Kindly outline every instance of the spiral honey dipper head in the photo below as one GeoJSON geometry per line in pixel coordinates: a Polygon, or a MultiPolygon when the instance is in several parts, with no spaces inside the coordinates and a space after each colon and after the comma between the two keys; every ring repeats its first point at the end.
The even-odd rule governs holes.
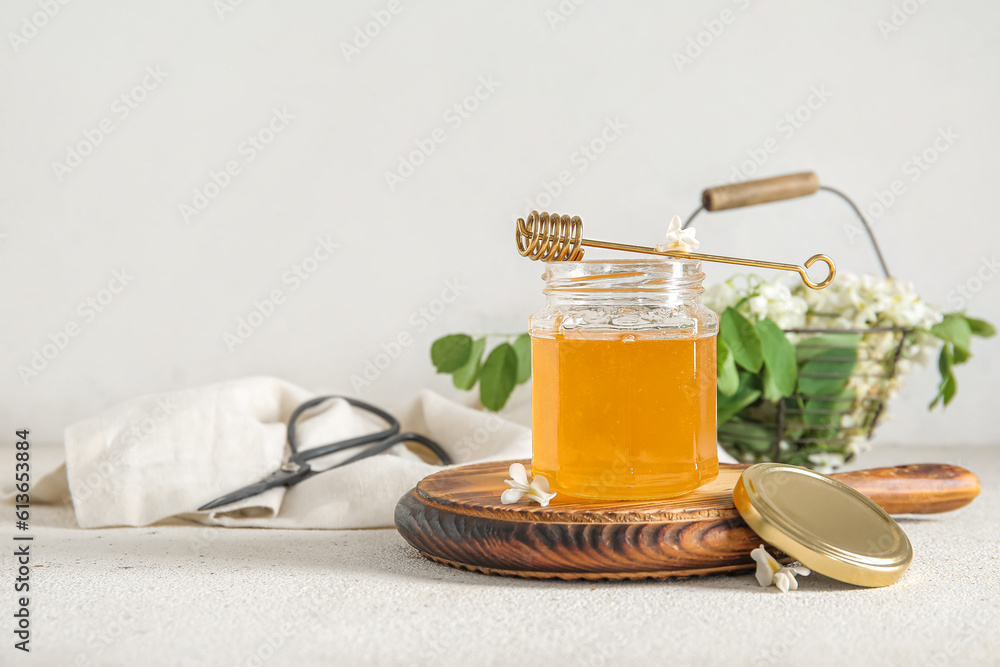
{"type": "Polygon", "coordinates": [[[581,244],[582,222],[580,217],[533,211],[526,218],[518,218],[516,225],[516,240],[519,253],[533,260],[554,261],[576,261],[582,259],[584,252],[581,244]]]}

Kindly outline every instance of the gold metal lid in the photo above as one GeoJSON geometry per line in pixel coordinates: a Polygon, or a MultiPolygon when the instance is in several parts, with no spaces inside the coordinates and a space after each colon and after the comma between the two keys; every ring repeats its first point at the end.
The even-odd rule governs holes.
{"type": "Polygon", "coordinates": [[[748,467],[738,480],[733,492],[735,506],[745,521],[763,540],[798,560],[804,565],[825,575],[855,585],[873,587],[890,585],[901,577],[912,561],[912,547],[903,530],[887,513],[870,499],[854,489],[829,477],[801,467],[778,463],[763,463],[748,467]]]}

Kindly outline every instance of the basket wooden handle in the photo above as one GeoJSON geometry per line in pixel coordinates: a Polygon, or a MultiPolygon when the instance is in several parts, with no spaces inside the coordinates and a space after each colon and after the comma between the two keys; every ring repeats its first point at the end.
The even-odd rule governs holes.
{"type": "Polygon", "coordinates": [[[702,192],[702,202],[707,211],[716,211],[787,199],[813,194],[819,189],[819,181],[815,172],[803,172],[764,179],[707,188],[702,192]]]}
{"type": "Polygon", "coordinates": [[[833,474],[832,477],[854,488],[870,498],[890,514],[900,514],[904,513],[925,514],[951,511],[969,504],[980,492],[980,481],[976,475],[961,467],[943,464],[915,464],[892,467],[879,468],[833,474]]]}

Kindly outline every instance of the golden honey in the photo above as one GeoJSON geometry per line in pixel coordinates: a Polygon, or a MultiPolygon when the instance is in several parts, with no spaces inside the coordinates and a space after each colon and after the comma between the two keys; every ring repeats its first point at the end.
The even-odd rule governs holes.
{"type": "Polygon", "coordinates": [[[640,334],[609,333],[607,339],[535,336],[532,341],[533,399],[533,472],[547,477],[553,489],[572,496],[627,499],[666,497],[685,493],[716,477],[718,470],[716,450],[716,337],[693,339],[659,339],[640,334]]]}

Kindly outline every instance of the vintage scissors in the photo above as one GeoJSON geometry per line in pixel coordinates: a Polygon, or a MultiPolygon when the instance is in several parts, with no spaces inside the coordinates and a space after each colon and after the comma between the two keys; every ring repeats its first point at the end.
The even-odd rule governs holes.
{"type": "Polygon", "coordinates": [[[436,442],[422,435],[410,432],[400,433],[400,424],[392,415],[374,406],[355,399],[337,396],[323,396],[311,400],[299,406],[290,417],[287,428],[287,441],[292,453],[288,460],[276,471],[263,480],[232,492],[199,507],[198,511],[214,509],[264,492],[278,486],[290,487],[325,471],[344,466],[362,459],[377,455],[402,442],[415,442],[425,446],[437,457],[442,465],[452,464],[452,459],[436,442]],[[299,450],[296,434],[296,422],[304,412],[324,402],[336,398],[341,398],[351,405],[375,415],[385,422],[387,427],[382,431],[302,451],[299,450]],[[309,461],[326,455],[365,445],[372,445],[336,465],[320,470],[315,470],[310,466],[309,461]]]}

